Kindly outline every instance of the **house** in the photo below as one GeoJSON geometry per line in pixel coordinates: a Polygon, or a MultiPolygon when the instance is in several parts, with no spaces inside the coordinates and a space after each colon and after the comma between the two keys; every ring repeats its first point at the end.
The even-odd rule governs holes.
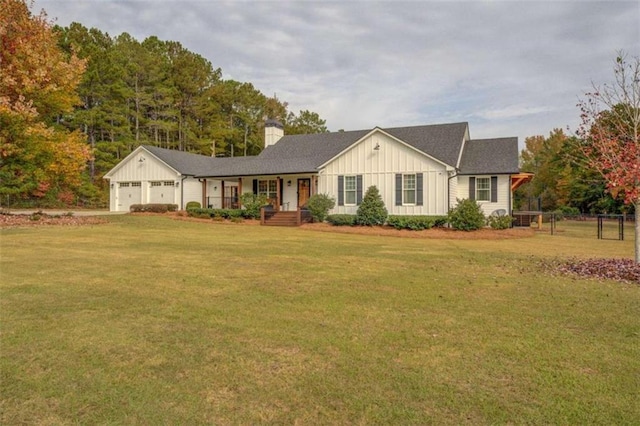
{"type": "Polygon", "coordinates": [[[326,193],[336,199],[336,206],[331,213],[355,214],[366,189],[373,185],[377,186],[390,215],[445,215],[458,199],[469,198],[477,200],[486,215],[498,211],[512,212],[512,191],[527,180],[527,175],[519,173],[517,137],[470,140],[468,123],[458,123],[403,127],[302,135],[284,135],[283,126],[273,119],[265,122],[265,149],[257,156],[225,158],[215,158],[145,145],[140,146],[104,176],[110,180],[110,211],[128,211],[133,203],[174,203],[183,209],[188,201],[196,201],[213,208],[239,208],[239,194],[247,192],[266,195],[276,211],[294,211],[305,206],[310,196],[317,193],[326,193]]]}

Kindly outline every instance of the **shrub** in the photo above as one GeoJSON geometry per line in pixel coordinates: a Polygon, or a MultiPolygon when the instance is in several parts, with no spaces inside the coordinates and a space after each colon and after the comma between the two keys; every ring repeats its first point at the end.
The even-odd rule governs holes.
{"type": "Polygon", "coordinates": [[[189,201],[186,205],[186,210],[188,210],[192,208],[201,208],[201,206],[200,202],[194,201],[189,201]]]}
{"type": "Polygon", "coordinates": [[[209,218],[213,217],[213,209],[201,208],[191,208],[187,210],[187,212],[188,216],[198,218],[209,218]]]}
{"type": "Polygon", "coordinates": [[[219,217],[225,219],[241,218],[243,215],[243,211],[240,209],[209,209],[210,211],[210,215],[213,217],[219,217]]]}
{"type": "Polygon", "coordinates": [[[479,204],[474,200],[466,199],[458,200],[457,201],[457,206],[450,211],[448,215],[448,222],[454,229],[466,231],[476,230],[481,228],[485,225],[486,219],[479,204]]]}
{"type": "Polygon", "coordinates": [[[268,204],[268,198],[264,195],[258,195],[251,193],[244,193],[240,195],[242,206],[245,211],[243,214],[245,218],[260,219],[260,208],[268,204]]]}
{"type": "Polygon", "coordinates": [[[500,230],[509,228],[513,225],[514,218],[508,215],[500,216],[496,216],[492,215],[487,218],[487,223],[492,229],[496,229],[500,230]]]}
{"type": "Polygon", "coordinates": [[[446,216],[416,216],[390,215],[387,220],[387,224],[396,229],[421,230],[428,229],[435,227],[441,227],[445,225],[447,221],[446,216]]]}
{"type": "Polygon", "coordinates": [[[368,226],[383,225],[386,221],[388,214],[387,210],[376,186],[370,186],[366,192],[362,202],[357,210],[356,219],[356,224],[368,226]]]}
{"type": "Polygon", "coordinates": [[[324,222],[327,216],[329,211],[335,206],[335,199],[326,194],[315,194],[309,198],[307,205],[309,211],[315,222],[324,222]]]}
{"type": "Polygon", "coordinates": [[[174,204],[134,204],[130,206],[130,212],[142,212],[161,213],[165,213],[168,211],[177,211],[178,206],[174,204]]]}
{"type": "Polygon", "coordinates": [[[326,219],[329,223],[335,226],[354,226],[356,223],[356,215],[348,214],[334,214],[332,215],[328,215],[326,219]]]}

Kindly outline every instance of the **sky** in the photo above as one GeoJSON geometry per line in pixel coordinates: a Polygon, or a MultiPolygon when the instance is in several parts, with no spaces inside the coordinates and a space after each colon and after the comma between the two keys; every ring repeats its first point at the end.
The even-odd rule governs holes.
{"type": "Polygon", "coordinates": [[[42,9],[62,27],[77,22],[115,36],[126,32],[141,41],[150,36],[177,42],[209,60],[215,68],[221,68],[223,78],[252,83],[262,93],[288,103],[290,111],[308,110],[319,113],[330,131],[353,130],[469,121],[472,139],[517,136],[522,148],[525,137],[549,134],[555,127],[575,131],[579,123],[578,100],[596,84],[612,82],[614,61],[620,49],[631,57],[640,56],[640,1],[587,1],[569,0],[545,1],[329,1],[105,0],[36,0],[32,10],[36,13],[42,9]]]}

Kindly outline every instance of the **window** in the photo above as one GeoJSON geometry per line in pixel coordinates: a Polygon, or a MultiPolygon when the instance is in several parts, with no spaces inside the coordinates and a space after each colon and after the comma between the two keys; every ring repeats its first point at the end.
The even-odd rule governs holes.
{"type": "Polygon", "coordinates": [[[491,181],[489,177],[477,177],[476,180],[476,197],[477,201],[484,201],[488,202],[491,201],[491,181]]]}
{"type": "Polygon", "coordinates": [[[129,182],[120,182],[119,185],[120,188],[127,187],[131,186],[129,182]]]}
{"type": "Polygon", "coordinates": [[[356,203],[357,187],[356,180],[356,176],[344,176],[344,205],[355,205],[356,203]]]}
{"type": "Polygon", "coordinates": [[[175,182],[173,181],[166,181],[162,183],[164,184],[162,185],[167,186],[175,186],[175,182]]]}
{"type": "Polygon", "coordinates": [[[132,182],[131,185],[131,187],[141,187],[141,182],[132,182]]]}
{"type": "Polygon", "coordinates": [[[416,176],[414,173],[409,175],[403,175],[403,204],[416,204],[416,176]]]}
{"type": "Polygon", "coordinates": [[[267,198],[275,200],[277,197],[277,180],[258,180],[258,195],[267,195],[267,198]]]}
{"type": "Polygon", "coordinates": [[[157,187],[162,185],[162,182],[151,182],[150,185],[152,187],[157,187]]]}

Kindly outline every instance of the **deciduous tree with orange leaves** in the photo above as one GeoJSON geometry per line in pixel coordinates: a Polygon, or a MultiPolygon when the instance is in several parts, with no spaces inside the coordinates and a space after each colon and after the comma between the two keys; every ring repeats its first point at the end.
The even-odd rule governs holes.
{"type": "Polygon", "coordinates": [[[84,62],[73,55],[68,55],[60,50],[52,26],[44,12],[35,15],[29,10],[34,4],[21,0],[0,0],[0,99],[0,195],[22,198],[37,197],[48,197],[69,202],[76,187],[80,186],[82,173],[91,154],[84,135],[77,131],[71,133],[58,124],[63,114],[70,112],[79,101],[75,91],[84,70],[84,62]]]}
{"type": "Polygon", "coordinates": [[[635,206],[635,262],[640,264],[640,57],[635,57],[630,61],[624,52],[618,52],[614,67],[614,82],[600,86],[594,85],[594,90],[586,94],[585,98],[578,103],[581,113],[582,122],[576,133],[583,139],[581,146],[592,168],[603,175],[608,189],[614,197],[619,196],[624,198],[625,203],[635,206]]]}

